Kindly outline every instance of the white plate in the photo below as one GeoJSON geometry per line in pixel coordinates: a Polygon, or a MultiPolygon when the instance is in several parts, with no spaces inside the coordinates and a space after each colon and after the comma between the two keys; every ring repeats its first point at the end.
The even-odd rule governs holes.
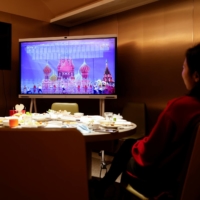
{"type": "Polygon", "coordinates": [[[50,121],[46,123],[48,124],[61,126],[63,125],[63,121],[50,121]]]}
{"type": "Polygon", "coordinates": [[[38,126],[36,125],[25,125],[21,124],[20,127],[23,128],[38,128],[38,126]]]}
{"type": "Polygon", "coordinates": [[[84,116],[84,113],[82,113],[76,112],[78,113],[74,113],[75,118],[76,117],[80,117],[84,116]]]}
{"type": "Polygon", "coordinates": [[[32,117],[32,119],[36,120],[34,121],[44,122],[49,121],[49,118],[41,117],[32,117]]]}
{"type": "Polygon", "coordinates": [[[44,127],[47,128],[62,128],[62,125],[50,124],[48,124],[44,127]]]}
{"type": "Polygon", "coordinates": [[[70,121],[72,122],[77,120],[77,118],[73,117],[66,117],[62,116],[64,117],[60,118],[60,120],[65,121],[71,122],[70,121]]]}
{"type": "Polygon", "coordinates": [[[133,124],[132,122],[126,121],[116,121],[115,124],[117,126],[129,126],[133,124]]]}
{"type": "Polygon", "coordinates": [[[13,119],[18,119],[18,117],[16,116],[6,116],[5,118],[6,120],[13,119]]]}
{"type": "Polygon", "coordinates": [[[100,132],[105,133],[116,133],[119,131],[116,129],[95,129],[92,131],[97,132],[99,132],[102,133],[100,132]]]}
{"type": "Polygon", "coordinates": [[[119,125],[105,125],[101,124],[100,126],[106,129],[117,129],[121,126],[119,125]]]}
{"type": "Polygon", "coordinates": [[[123,119],[116,119],[115,123],[116,122],[127,122],[127,120],[123,119]]]}

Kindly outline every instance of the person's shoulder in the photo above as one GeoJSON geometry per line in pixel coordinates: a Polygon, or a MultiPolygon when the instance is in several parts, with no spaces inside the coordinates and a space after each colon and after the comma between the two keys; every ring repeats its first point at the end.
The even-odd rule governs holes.
{"type": "Polygon", "coordinates": [[[181,96],[170,100],[169,102],[170,104],[174,104],[185,103],[196,102],[200,103],[200,101],[195,98],[191,96],[185,95],[186,96],[181,96]]]}
{"type": "Polygon", "coordinates": [[[183,96],[172,99],[169,101],[167,106],[168,108],[172,108],[174,109],[176,107],[180,108],[183,107],[193,105],[195,104],[200,106],[200,101],[195,98],[191,96],[186,96],[188,95],[184,96],[183,96]]]}

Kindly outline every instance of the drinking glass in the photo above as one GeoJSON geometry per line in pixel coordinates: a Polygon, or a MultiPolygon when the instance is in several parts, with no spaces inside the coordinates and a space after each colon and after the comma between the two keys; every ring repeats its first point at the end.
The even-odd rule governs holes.
{"type": "Polygon", "coordinates": [[[107,121],[108,120],[109,122],[113,121],[111,119],[113,115],[113,113],[111,112],[104,112],[104,115],[107,121]]]}
{"type": "Polygon", "coordinates": [[[22,118],[24,125],[32,125],[32,116],[30,115],[24,115],[22,118]]]}
{"type": "Polygon", "coordinates": [[[94,119],[90,119],[88,122],[88,126],[91,131],[93,130],[93,127],[94,119]]]}

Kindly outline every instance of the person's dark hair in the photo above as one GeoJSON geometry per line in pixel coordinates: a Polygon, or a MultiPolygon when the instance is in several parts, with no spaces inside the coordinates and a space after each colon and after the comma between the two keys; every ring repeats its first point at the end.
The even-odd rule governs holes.
{"type": "MultiPolygon", "coordinates": [[[[200,43],[194,46],[195,47],[190,48],[187,50],[185,55],[188,67],[191,75],[196,71],[199,75],[200,77],[200,43]]],[[[190,91],[189,95],[192,96],[194,96],[200,99],[200,81],[199,81],[194,88],[190,91]]]]}
{"type": "Polygon", "coordinates": [[[184,56],[186,56],[187,64],[189,68],[191,74],[193,74],[196,70],[200,75],[200,43],[194,46],[195,47],[190,48],[186,51],[186,55],[184,56]]]}

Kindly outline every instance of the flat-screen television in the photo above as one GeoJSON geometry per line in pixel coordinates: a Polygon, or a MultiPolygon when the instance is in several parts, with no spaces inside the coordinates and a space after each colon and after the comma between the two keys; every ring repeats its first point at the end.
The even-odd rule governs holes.
{"type": "Polygon", "coordinates": [[[92,36],[64,36],[60,37],[38,38],[19,39],[20,64],[19,98],[97,98],[101,99],[112,98],[117,98],[116,84],[117,56],[117,35],[94,35],[92,36]]]}

